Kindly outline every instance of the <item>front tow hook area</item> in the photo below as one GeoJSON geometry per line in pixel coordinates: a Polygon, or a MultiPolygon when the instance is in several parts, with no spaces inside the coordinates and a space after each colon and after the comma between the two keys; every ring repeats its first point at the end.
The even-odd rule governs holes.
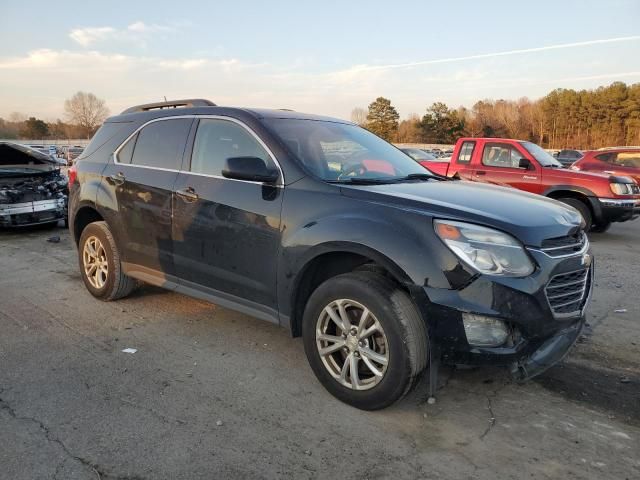
{"type": "Polygon", "coordinates": [[[523,382],[532,378],[542,373],[563,359],[569,351],[579,336],[583,328],[585,321],[584,317],[581,320],[547,340],[536,350],[528,356],[512,364],[511,373],[515,381],[519,382],[523,382]]]}

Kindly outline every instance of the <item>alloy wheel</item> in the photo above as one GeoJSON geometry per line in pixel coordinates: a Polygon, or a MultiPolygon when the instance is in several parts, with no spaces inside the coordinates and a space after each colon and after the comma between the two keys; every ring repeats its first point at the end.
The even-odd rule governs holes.
{"type": "Polygon", "coordinates": [[[316,346],[323,364],[332,377],[342,385],[353,390],[367,390],[377,385],[384,377],[389,361],[389,351],[387,338],[381,324],[368,308],[358,302],[348,299],[338,299],[325,306],[318,318],[316,325],[316,346]]]}
{"type": "Polygon", "coordinates": [[[83,262],[84,272],[89,282],[94,288],[99,289],[103,288],[108,279],[108,262],[105,249],[98,237],[94,236],[90,236],[84,243],[83,254],[83,262]]]}

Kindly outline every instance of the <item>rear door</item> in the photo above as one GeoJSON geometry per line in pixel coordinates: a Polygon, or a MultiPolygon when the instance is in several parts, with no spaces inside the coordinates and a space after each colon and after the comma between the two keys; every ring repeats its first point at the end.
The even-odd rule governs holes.
{"type": "Polygon", "coordinates": [[[218,117],[199,119],[191,154],[176,181],[173,199],[174,211],[173,234],[173,246],[176,271],[182,285],[215,297],[220,301],[228,300],[248,306],[254,315],[273,321],[277,318],[276,285],[277,266],[280,243],[280,217],[283,194],[282,173],[277,185],[268,185],[258,182],[228,179],[221,175],[226,158],[247,156],[258,157],[277,168],[275,158],[256,134],[243,124],[230,118],[218,117]]]}
{"type": "Polygon", "coordinates": [[[188,134],[193,118],[164,118],[149,123],[122,145],[114,154],[114,162],[109,164],[103,175],[108,185],[112,188],[117,202],[118,214],[121,224],[116,226],[126,267],[155,277],[166,278],[175,275],[172,253],[171,227],[172,223],[172,190],[180,168],[188,134]]]}
{"type": "Polygon", "coordinates": [[[514,144],[499,142],[485,142],[483,148],[480,160],[473,174],[473,180],[476,181],[504,186],[511,186],[518,189],[534,193],[541,194],[541,167],[514,144]],[[518,168],[521,158],[528,159],[531,163],[531,169],[518,168]]]}

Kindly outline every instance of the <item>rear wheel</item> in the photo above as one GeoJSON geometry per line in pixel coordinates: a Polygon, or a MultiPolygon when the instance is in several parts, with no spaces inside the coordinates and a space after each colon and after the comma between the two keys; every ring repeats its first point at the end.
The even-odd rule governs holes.
{"type": "Polygon", "coordinates": [[[78,252],[81,275],[86,287],[93,296],[105,301],[115,300],[129,295],[137,286],[137,281],[123,274],[121,264],[120,255],[112,235],[107,224],[103,221],[91,223],[83,230],[80,239],[78,252]]]}
{"type": "Polygon", "coordinates": [[[329,392],[344,402],[361,409],[374,410],[386,407],[406,395],[414,385],[427,365],[428,339],[426,325],[407,294],[389,279],[377,273],[364,271],[339,275],[328,280],[318,287],[308,300],[303,319],[303,338],[306,354],[312,369],[319,380],[329,392]]]}
{"type": "Polygon", "coordinates": [[[597,233],[604,233],[609,230],[612,224],[611,222],[604,222],[606,223],[601,223],[596,225],[592,227],[591,231],[597,233]]]}
{"type": "Polygon", "coordinates": [[[560,198],[557,200],[573,207],[580,212],[585,222],[585,231],[589,231],[593,225],[593,219],[591,211],[587,204],[581,200],[576,198],[567,198],[560,198]]]}

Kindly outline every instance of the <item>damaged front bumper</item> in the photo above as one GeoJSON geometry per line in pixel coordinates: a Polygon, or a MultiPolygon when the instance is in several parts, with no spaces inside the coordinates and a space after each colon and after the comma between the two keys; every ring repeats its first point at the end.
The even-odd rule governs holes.
{"type": "Polygon", "coordinates": [[[451,364],[486,365],[497,365],[510,367],[517,380],[523,380],[539,374],[559,361],[568,353],[580,334],[585,323],[585,312],[589,303],[594,283],[594,264],[587,242],[581,251],[573,254],[553,256],[547,252],[532,249],[529,253],[538,265],[533,275],[523,278],[501,278],[480,275],[461,289],[446,289],[422,287],[416,290],[414,296],[428,322],[432,348],[436,350],[443,362],[451,364]],[[474,318],[494,320],[505,326],[508,331],[507,339],[498,346],[486,346],[470,343],[465,326],[465,316],[467,323],[474,318]]]}
{"type": "Polygon", "coordinates": [[[10,204],[0,204],[0,227],[13,227],[34,225],[54,222],[66,218],[67,210],[67,199],[65,195],[63,197],[10,204]]]}

